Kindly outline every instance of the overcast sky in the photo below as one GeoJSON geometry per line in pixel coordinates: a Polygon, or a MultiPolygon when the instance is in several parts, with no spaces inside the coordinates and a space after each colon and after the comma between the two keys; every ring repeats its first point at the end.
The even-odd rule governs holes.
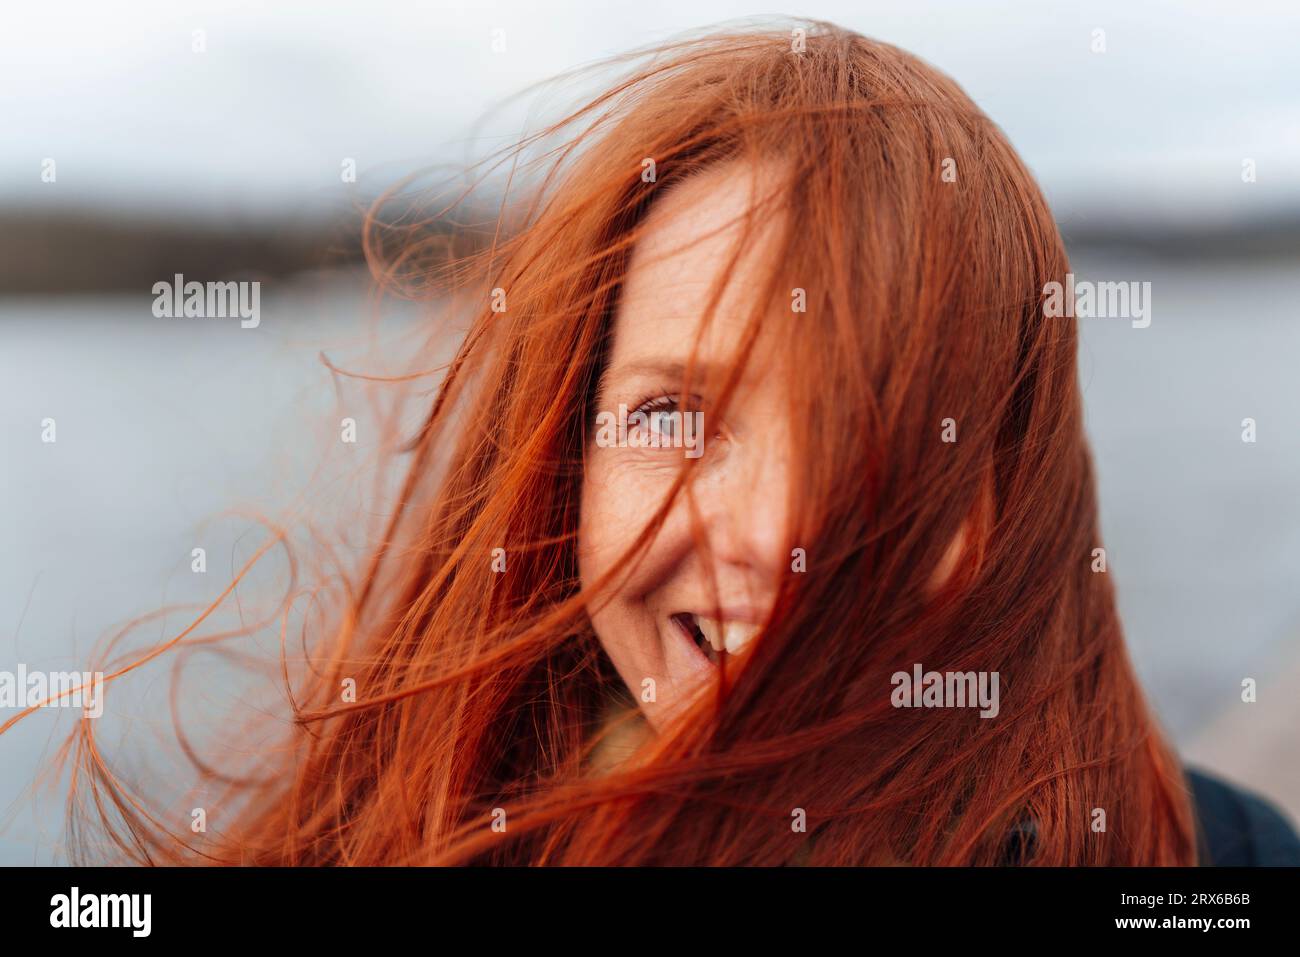
{"type": "MultiPolygon", "coordinates": [[[[372,184],[430,163],[476,155],[519,131],[524,114],[505,110],[476,128],[485,111],[525,86],[593,60],[716,22],[767,13],[751,3],[699,0],[624,3],[601,0],[286,2],[249,3],[140,0],[122,3],[48,1],[7,4],[0,18],[0,203],[167,208],[248,215],[303,207],[338,194],[340,160],[351,156],[372,184]],[[57,184],[41,183],[41,161],[56,159],[57,184]],[[205,30],[206,53],[191,51],[193,30],[205,30]],[[504,30],[505,52],[493,52],[493,30],[504,30]]],[[[1144,215],[1232,219],[1300,203],[1300,2],[1016,2],[815,0],[784,12],[829,20],[912,50],[951,74],[1008,133],[1064,216],[1130,208],[1144,215]],[[1246,157],[1256,161],[1259,182],[1244,186],[1239,172],[1246,157]],[[1105,31],[1106,53],[1089,49],[1097,28],[1105,31]]],[[[547,116],[547,104],[532,100],[535,115],[547,116]]]]}

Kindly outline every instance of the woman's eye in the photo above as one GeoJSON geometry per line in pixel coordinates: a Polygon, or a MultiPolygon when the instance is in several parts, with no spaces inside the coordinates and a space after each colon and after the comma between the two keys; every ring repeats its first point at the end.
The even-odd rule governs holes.
{"type": "Polygon", "coordinates": [[[629,422],[630,431],[643,428],[649,435],[657,438],[664,442],[670,442],[681,435],[681,412],[676,397],[664,396],[644,403],[635,410],[629,422]]]}
{"type": "Polygon", "coordinates": [[[703,412],[693,406],[698,404],[689,399],[684,404],[680,396],[664,395],[641,403],[629,416],[628,432],[631,443],[643,447],[680,448],[702,433],[702,422],[703,412]]]}
{"type": "Polygon", "coordinates": [[[677,437],[680,432],[680,416],[676,415],[670,410],[658,410],[651,413],[650,418],[650,428],[651,432],[670,439],[677,437]]]}

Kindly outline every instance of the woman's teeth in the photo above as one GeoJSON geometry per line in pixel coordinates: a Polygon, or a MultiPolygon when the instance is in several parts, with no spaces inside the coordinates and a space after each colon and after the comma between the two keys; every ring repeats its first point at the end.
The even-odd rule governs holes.
{"type": "Polygon", "coordinates": [[[720,621],[701,615],[692,615],[695,625],[716,653],[724,651],[733,655],[739,653],[757,634],[759,630],[758,626],[736,621],[720,621]]]}

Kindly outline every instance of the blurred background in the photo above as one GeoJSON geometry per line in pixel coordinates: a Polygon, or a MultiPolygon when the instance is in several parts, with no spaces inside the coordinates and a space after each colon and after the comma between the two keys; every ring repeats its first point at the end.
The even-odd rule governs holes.
{"type": "MultiPolygon", "coordinates": [[[[405,175],[474,162],[573,101],[513,94],[565,70],[710,24],[762,13],[747,4],[715,0],[496,2],[251,3],[138,0],[128,5],[57,1],[7,5],[0,22],[0,669],[82,669],[94,645],[116,626],[169,603],[211,601],[250,552],[246,522],[213,518],[246,502],[271,510],[291,505],[315,469],[322,436],[338,426],[339,382],[318,359],[389,355],[415,340],[428,307],[371,302],[358,244],[359,209],[405,175]],[[153,284],[179,273],[196,280],[261,280],[261,325],[241,330],[238,320],[172,320],[153,316],[153,284]],[[191,548],[207,548],[209,574],[190,574],[191,548]],[[57,421],[57,443],[41,442],[43,419],[57,421]]],[[[1158,714],[1185,758],[1262,793],[1300,820],[1300,299],[1300,6],[1290,2],[1091,3],[812,0],[787,13],[829,20],[915,52],[954,77],[1006,132],[1049,195],[1080,279],[1152,282],[1151,326],[1139,330],[1122,320],[1082,320],[1081,374],[1100,482],[1104,535],[1133,659],[1158,714]],[[1258,701],[1241,701],[1245,678],[1258,682],[1258,701]],[[1257,442],[1242,442],[1244,418],[1257,422],[1257,442]]],[[[0,864],[62,861],[64,808],[57,789],[31,789],[70,727],[68,712],[43,711],[0,737],[0,864]]],[[[151,696],[170,674],[162,665],[125,701],[108,696],[115,740],[144,753],[171,720],[151,696]]],[[[181,614],[148,623],[147,638],[170,638],[190,620],[181,614]]],[[[225,701],[216,667],[193,693],[218,707],[225,701]]],[[[346,482],[334,490],[340,517],[355,504],[346,482]]],[[[367,410],[355,454],[365,457],[367,410]]]]}

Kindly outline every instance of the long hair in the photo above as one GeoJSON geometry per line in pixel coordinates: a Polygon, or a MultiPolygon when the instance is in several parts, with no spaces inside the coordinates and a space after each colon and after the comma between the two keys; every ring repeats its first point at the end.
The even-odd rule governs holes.
{"type": "MultiPolygon", "coordinates": [[[[1101,539],[1076,366],[1077,320],[1044,316],[1043,287],[1070,271],[1062,241],[1040,190],[1003,135],[950,79],[908,53],[825,23],[797,23],[794,29],[741,29],[682,40],[618,61],[623,78],[600,96],[505,154],[527,202],[506,201],[484,247],[463,253],[440,237],[393,246],[378,228],[367,242],[380,276],[414,278],[441,303],[471,302],[468,328],[401,463],[401,488],[378,543],[341,586],[313,595],[325,623],[304,639],[302,667],[284,664],[292,731],[246,775],[200,763],[206,779],[226,785],[224,825],[212,834],[161,826],[165,816],[112,776],[81,721],[77,755],[123,858],[150,863],[341,864],[506,863],[585,864],[1189,864],[1195,860],[1192,817],[1179,766],[1148,709],[1127,656],[1109,574],[1095,563],[1101,539]],[[588,612],[617,581],[580,582],[575,554],[581,486],[597,391],[629,255],[657,198],[686,179],[727,163],[766,164],[781,171],[780,189],[756,204],[743,226],[778,230],[737,368],[744,367],[757,332],[779,337],[794,375],[790,571],[743,668],[720,670],[710,692],[614,768],[592,770],[607,702],[625,694],[592,629],[588,612]],[[925,669],[999,674],[1001,712],[893,707],[891,674],[925,669]],[[953,575],[936,593],[925,582],[961,528],[967,543],[953,575]]],[[[673,494],[693,496],[690,462],[684,464],[673,494]]]]}

